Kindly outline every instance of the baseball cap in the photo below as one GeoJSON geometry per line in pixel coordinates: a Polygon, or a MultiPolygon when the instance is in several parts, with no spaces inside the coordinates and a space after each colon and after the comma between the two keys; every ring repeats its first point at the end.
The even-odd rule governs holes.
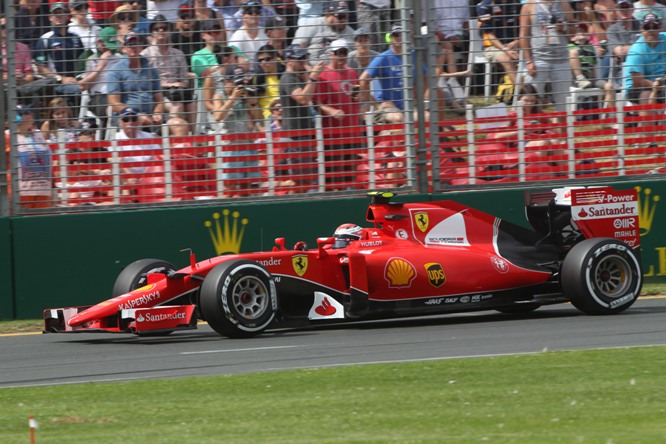
{"type": "Polygon", "coordinates": [[[332,53],[336,52],[339,49],[348,49],[348,44],[346,40],[344,39],[337,39],[333,41],[332,41],[330,45],[327,50],[327,52],[332,53]]]}
{"type": "Polygon", "coordinates": [[[222,29],[220,24],[219,21],[215,20],[204,20],[203,22],[202,20],[200,27],[201,31],[206,32],[214,30],[220,30],[222,29]]]}
{"type": "Polygon", "coordinates": [[[346,13],[349,11],[347,5],[345,1],[334,1],[329,4],[326,9],[326,13],[332,14],[341,13],[346,13]]]}
{"type": "Polygon", "coordinates": [[[133,33],[126,36],[124,44],[126,46],[147,46],[147,38],[143,34],[139,34],[133,33]]]}
{"type": "Polygon", "coordinates": [[[113,27],[109,26],[104,28],[99,32],[98,37],[103,43],[106,47],[114,51],[120,48],[120,44],[117,38],[117,30],[113,27]]]}
{"type": "Polygon", "coordinates": [[[98,125],[93,121],[84,121],[77,130],[76,133],[77,136],[87,133],[96,131],[98,129],[98,125]]]}
{"type": "Polygon", "coordinates": [[[265,31],[269,30],[285,28],[286,27],[286,23],[284,19],[282,17],[278,16],[271,16],[267,18],[266,18],[264,26],[265,31]]]}
{"type": "Polygon", "coordinates": [[[170,31],[170,27],[171,23],[167,21],[166,17],[161,14],[157,14],[153,19],[149,26],[149,30],[152,32],[156,26],[160,25],[165,26],[166,26],[168,32],[169,29],[170,31]]]}
{"type": "Polygon", "coordinates": [[[188,17],[191,18],[194,16],[194,9],[192,5],[188,3],[184,3],[186,4],[182,4],[179,8],[179,15],[180,19],[188,17]]]}
{"type": "Polygon", "coordinates": [[[228,68],[225,73],[225,79],[237,83],[243,82],[248,77],[244,68],[238,65],[236,65],[228,68]]]}
{"type": "Polygon", "coordinates": [[[403,27],[399,24],[395,24],[391,27],[390,34],[392,35],[397,34],[401,34],[403,31],[403,27]]]}
{"type": "Polygon", "coordinates": [[[33,108],[31,104],[18,104],[16,107],[16,111],[18,115],[22,116],[25,114],[34,113],[33,108]]]}
{"type": "Polygon", "coordinates": [[[69,3],[70,7],[70,11],[72,10],[76,10],[77,8],[82,6],[87,7],[88,7],[88,3],[87,0],[70,0],[69,3]]]}
{"type": "Polygon", "coordinates": [[[655,24],[653,25],[661,26],[661,22],[658,17],[654,14],[649,14],[645,15],[642,23],[642,27],[646,27],[648,25],[655,24]]]}
{"type": "Polygon", "coordinates": [[[138,116],[139,112],[135,109],[130,107],[126,107],[120,112],[119,117],[138,116]]]}
{"type": "Polygon", "coordinates": [[[302,60],[307,58],[308,54],[307,50],[299,45],[293,44],[286,47],[283,53],[285,59],[295,59],[302,60]]]}
{"type": "Polygon", "coordinates": [[[243,13],[245,13],[249,11],[258,10],[261,14],[262,3],[257,1],[250,1],[243,3],[242,7],[243,13]]]}
{"type": "Polygon", "coordinates": [[[57,2],[52,4],[49,10],[51,13],[54,12],[59,9],[64,9],[65,11],[69,11],[69,8],[67,4],[63,2],[57,2]]]}
{"type": "Polygon", "coordinates": [[[362,36],[369,36],[370,34],[369,30],[363,27],[360,27],[354,31],[353,35],[355,40],[359,37],[362,36]]]}
{"type": "Polygon", "coordinates": [[[621,9],[628,9],[633,8],[633,3],[627,0],[621,0],[617,2],[617,7],[621,9]]]}

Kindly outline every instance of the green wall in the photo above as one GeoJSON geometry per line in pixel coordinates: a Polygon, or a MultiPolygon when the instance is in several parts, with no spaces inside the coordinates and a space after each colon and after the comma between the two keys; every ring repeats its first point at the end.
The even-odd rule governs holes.
{"type": "Polygon", "coordinates": [[[11,319],[14,315],[14,299],[13,286],[12,263],[11,233],[10,228],[10,218],[0,218],[0,319],[11,319]]]}
{"type": "MultiPolygon", "coordinates": [[[[332,199],[277,203],[240,204],[224,201],[217,205],[137,211],[108,212],[31,217],[0,218],[0,319],[40,318],[43,308],[92,304],[109,297],[114,280],[124,265],[137,259],[150,257],[168,260],[179,266],[188,265],[188,253],[179,250],[191,248],[200,260],[218,254],[210,233],[219,222],[223,233],[225,218],[230,222],[230,234],[243,232],[239,250],[244,252],[271,249],[275,236],[285,237],[289,246],[302,239],[314,247],[317,236],[330,235],[339,224],[349,222],[364,224],[368,198],[351,199],[332,199]],[[235,219],[238,230],[232,230],[235,219]],[[215,213],[220,215],[219,219],[212,218],[215,213]]],[[[666,281],[666,232],[656,229],[666,221],[666,203],[661,202],[661,196],[666,202],[666,181],[646,181],[639,183],[624,183],[615,185],[618,190],[640,186],[642,224],[647,232],[642,236],[644,271],[648,281],[666,281]]],[[[526,226],[523,203],[523,189],[505,189],[494,191],[449,193],[437,195],[408,195],[396,197],[400,201],[452,199],[526,226]]],[[[235,250],[234,246],[219,246],[219,253],[235,250]]]]}

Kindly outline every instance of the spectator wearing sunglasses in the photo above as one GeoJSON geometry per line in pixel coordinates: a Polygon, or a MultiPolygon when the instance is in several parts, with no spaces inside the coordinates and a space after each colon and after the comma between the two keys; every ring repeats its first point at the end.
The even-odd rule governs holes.
{"type": "MultiPolygon", "coordinates": [[[[140,142],[143,139],[154,139],[155,135],[151,133],[141,130],[141,125],[139,117],[139,112],[135,109],[127,107],[122,109],[118,116],[119,120],[119,131],[115,134],[114,139],[118,141],[135,140],[137,144],[123,145],[118,145],[117,150],[120,152],[127,151],[156,150],[161,150],[161,146],[153,143],[144,144],[140,142]]],[[[146,166],[131,166],[132,163],[146,162],[154,159],[152,155],[141,155],[141,153],[123,157],[121,161],[129,163],[127,167],[122,169],[125,174],[141,174],[145,172],[147,168],[146,166]]],[[[131,178],[125,181],[126,184],[136,184],[140,180],[137,178],[131,178]]]]}
{"type": "MultiPolygon", "coordinates": [[[[662,86],[658,82],[662,80],[666,74],[666,33],[661,32],[662,23],[656,15],[648,13],[643,20],[641,26],[641,36],[629,49],[624,65],[625,88],[628,92],[629,101],[642,105],[647,105],[654,86],[662,86]]],[[[659,88],[656,101],[660,103],[664,103],[664,88],[659,88]]],[[[640,115],[647,115],[655,111],[642,111],[640,115]]]]}
{"type": "Polygon", "coordinates": [[[268,43],[268,37],[260,23],[262,7],[254,4],[258,2],[246,2],[242,9],[242,26],[232,34],[229,40],[229,45],[238,48],[248,60],[254,60],[257,50],[262,46],[268,43]]]}
{"type": "Polygon", "coordinates": [[[130,107],[142,115],[141,126],[150,127],[162,124],[164,111],[163,89],[158,71],[150,65],[148,60],[140,54],[147,46],[147,40],[144,35],[132,34],[126,37],[122,50],[126,57],[117,62],[107,74],[106,79],[108,83],[108,102],[115,113],[121,113],[125,108],[130,107]]]}
{"type": "Polygon", "coordinates": [[[265,5],[258,1],[250,1],[239,4],[239,0],[232,0],[228,3],[236,3],[238,6],[231,5],[225,9],[224,15],[227,32],[231,35],[243,25],[243,16],[246,8],[258,8],[260,12],[259,17],[260,17],[259,22],[261,27],[263,28],[267,19],[271,17],[275,17],[277,15],[274,9],[265,5]]]}
{"type": "Polygon", "coordinates": [[[284,71],[285,67],[279,60],[277,49],[270,45],[263,45],[257,52],[254,82],[258,87],[259,91],[259,105],[262,111],[264,119],[271,118],[271,104],[280,98],[279,85],[280,77],[284,71]]]}
{"type": "Polygon", "coordinates": [[[193,54],[204,46],[204,41],[202,38],[198,20],[196,22],[193,6],[188,4],[184,4],[180,6],[178,19],[175,23],[174,32],[171,33],[170,38],[174,48],[178,49],[183,52],[186,58],[188,66],[191,67],[192,65],[191,61],[193,54]]]}
{"type": "Polygon", "coordinates": [[[345,1],[336,1],[327,7],[324,16],[318,19],[310,26],[298,28],[292,43],[307,48],[309,55],[310,62],[313,63],[323,58],[330,42],[340,39],[344,39],[348,42],[353,42],[354,38],[354,31],[348,24],[348,17],[349,11],[345,1]]]}
{"type": "Polygon", "coordinates": [[[315,95],[313,100],[322,115],[323,130],[337,128],[343,131],[324,135],[328,142],[325,146],[326,158],[327,185],[334,190],[344,189],[351,186],[352,176],[339,176],[338,174],[352,171],[354,167],[352,163],[354,155],[348,151],[359,147],[359,143],[351,142],[347,138],[359,136],[360,112],[358,97],[359,76],[354,69],[348,66],[348,59],[349,49],[347,41],[343,39],[332,41],[327,51],[328,63],[319,78],[315,95]]]}
{"type": "Polygon", "coordinates": [[[88,15],[88,5],[87,0],[71,0],[69,4],[71,16],[71,20],[68,26],[68,31],[73,34],[79,36],[86,50],[92,50],[95,48],[97,37],[101,29],[88,15]]]}
{"type": "Polygon", "coordinates": [[[68,5],[61,2],[51,4],[49,17],[52,26],[52,30],[42,35],[35,46],[34,57],[39,74],[52,79],[55,83],[54,90],[56,94],[66,96],[70,106],[78,106],[81,90],[76,79],[77,71],[77,61],[83,52],[83,45],[79,37],[68,32],[69,12],[68,5]]]}
{"type": "Polygon", "coordinates": [[[281,16],[277,16],[266,19],[264,31],[268,37],[268,45],[274,47],[278,53],[281,60],[283,59],[282,54],[287,45],[288,41],[287,34],[288,36],[287,22],[281,16]]]}
{"type": "Polygon", "coordinates": [[[190,85],[188,67],[184,54],[179,50],[172,47],[168,36],[171,31],[170,23],[162,16],[158,14],[150,25],[152,44],[142,51],[141,55],[147,59],[149,64],[155,68],[159,74],[164,95],[168,100],[165,104],[165,108],[168,114],[174,117],[178,117],[186,120],[193,124],[195,120],[195,104],[193,100],[193,91],[190,85]]]}
{"type": "Polygon", "coordinates": [[[151,20],[146,17],[145,0],[125,0],[120,2],[122,6],[123,5],[128,5],[131,9],[137,13],[138,17],[134,27],[135,32],[143,34],[149,33],[149,27],[151,20]]]}
{"type": "MultiPolygon", "coordinates": [[[[311,130],[315,128],[314,116],[315,112],[312,101],[321,73],[325,67],[325,61],[320,61],[311,69],[307,62],[308,56],[307,50],[298,45],[292,44],[285,49],[284,54],[286,65],[286,70],[280,78],[279,89],[283,115],[282,126],[284,131],[296,131],[311,130]]],[[[315,171],[313,167],[315,143],[313,139],[312,146],[302,146],[286,149],[297,154],[288,160],[291,167],[286,173],[299,176],[295,180],[298,184],[306,187],[316,183],[313,176],[315,171]]],[[[286,136],[295,140],[312,140],[315,136],[308,134],[297,133],[286,136]]]]}
{"type": "Polygon", "coordinates": [[[136,25],[139,20],[139,13],[130,6],[128,5],[122,5],[117,7],[113,14],[109,19],[109,24],[115,28],[117,32],[117,37],[120,42],[123,43],[126,36],[132,33],[136,33],[136,25]]]}
{"type": "Polygon", "coordinates": [[[191,66],[192,70],[197,77],[197,83],[198,87],[203,87],[203,73],[205,69],[218,67],[218,61],[216,53],[216,48],[224,47],[226,39],[224,35],[224,31],[217,20],[209,20],[200,24],[201,36],[205,43],[204,47],[194,53],[191,60],[191,66]]]}

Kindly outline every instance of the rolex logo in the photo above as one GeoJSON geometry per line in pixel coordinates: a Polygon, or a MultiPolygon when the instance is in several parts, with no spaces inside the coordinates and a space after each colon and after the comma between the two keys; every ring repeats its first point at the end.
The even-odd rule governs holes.
{"type": "Polygon", "coordinates": [[[241,245],[245,229],[245,227],[249,222],[247,218],[241,219],[239,224],[240,213],[237,211],[231,212],[229,209],[222,210],[223,220],[222,224],[220,221],[220,213],[213,213],[213,222],[207,221],[203,224],[207,227],[216,251],[217,255],[228,254],[236,254],[240,252],[241,245]],[[232,217],[231,222],[229,217],[230,213],[232,217]]]}
{"type": "Polygon", "coordinates": [[[653,191],[649,188],[642,189],[639,185],[635,187],[638,194],[639,219],[640,229],[640,236],[646,235],[650,232],[654,218],[657,205],[657,203],[660,199],[660,195],[651,195],[653,191]]]}

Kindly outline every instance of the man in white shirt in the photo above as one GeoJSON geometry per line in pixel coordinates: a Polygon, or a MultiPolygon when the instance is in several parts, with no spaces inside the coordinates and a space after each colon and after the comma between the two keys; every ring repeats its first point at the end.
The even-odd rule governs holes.
{"type": "Polygon", "coordinates": [[[257,52],[260,47],[268,43],[269,39],[260,23],[262,13],[262,9],[261,5],[255,5],[256,2],[248,2],[243,5],[242,12],[242,26],[232,34],[228,42],[229,45],[238,48],[247,60],[254,60],[257,52]]]}
{"type": "MultiPolygon", "coordinates": [[[[162,150],[160,144],[142,144],[138,142],[141,139],[153,139],[157,137],[154,134],[143,131],[139,129],[139,120],[138,111],[132,108],[125,108],[119,115],[119,130],[115,136],[115,141],[136,140],[137,144],[122,145],[118,145],[117,150],[120,152],[126,151],[149,150],[162,150]]],[[[122,157],[121,162],[126,164],[136,162],[146,162],[154,159],[153,155],[132,154],[132,155],[122,157]]],[[[122,169],[125,174],[141,174],[145,172],[147,168],[146,166],[127,166],[122,169]]],[[[125,183],[133,184],[138,182],[138,178],[130,178],[125,183]]]]}

